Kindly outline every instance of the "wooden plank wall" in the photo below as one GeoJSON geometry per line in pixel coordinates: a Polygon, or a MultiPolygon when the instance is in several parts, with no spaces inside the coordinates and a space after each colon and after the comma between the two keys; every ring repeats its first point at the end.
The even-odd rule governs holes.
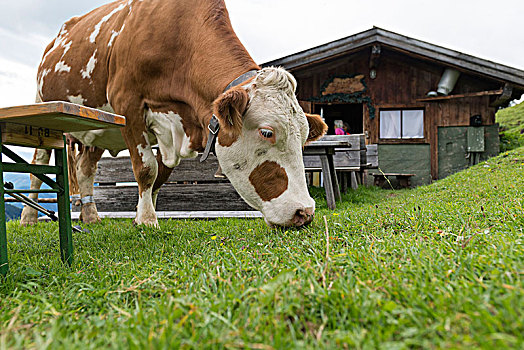
{"type": "MultiPolygon", "coordinates": [[[[218,160],[214,155],[210,155],[205,162],[200,163],[199,158],[182,160],[172,173],[160,190],[157,200],[157,211],[243,211],[254,210],[246,203],[241,198],[228,180],[224,178],[216,178],[215,173],[218,167],[218,160]]],[[[119,212],[124,211],[134,211],[138,202],[138,191],[129,157],[120,157],[114,158],[104,157],[99,161],[95,179],[94,198],[99,211],[119,212]]],[[[350,169],[355,170],[367,164],[366,147],[363,133],[345,136],[335,136],[338,141],[342,137],[348,142],[348,147],[344,148],[344,152],[337,152],[335,158],[335,166],[339,169],[346,170],[350,169]]],[[[304,156],[304,161],[307,171],[320,171],[321,165],[319,156],[304,156]]],[[[325,140],[331,140],[327,136],[325,140]]]]}
{"type": "MultiPolygon", "coordinates": [[[[369,119],[370,112],[368,106],[364,104],[363,119],[364,131],[368,133],[367,144],[374,144],[425,143],[430,145],[431,163],[431,174],[434,179],[438,178],[438,149],[437,126],[468,126],[470,115],[481,114],[483,125],[492,125],[495,121],[495,108],[491,107],[492,97],[488,96],[474,97],[426,102],[416,102],[417,99],[424,98],[429,91],[435,91],[445,67],[437,63],[391,50],[383,46],[375,80],[369,77],[369,61],[371,48],[312,65],[292,71],[298,82],[297,94],[303,108],[308,112],[314,112],[314,103],[308,102],[310,99],[321,95],[321,87],[324,82],[334,76],[364,74],[367,89],[362,96],[371,98],[375,113],[375,119],[369,119]],[[378,138],[379,124],[379,113],[381,108],[415,108],[421,108],[425,109],[425,129],[424,140],[409,141],[405,140],[395,142],[382,140],[378,138]]],[[[486,79],[478,76],[462,73],[452,94],[461,94],[481,91],[496,90],[502,87],[500,82],[486,79]]]]}
{"type": "MultiPolygon", "coordinates": [[[[184,159],[173,171],[167,182],[161,187],[157,200],[157,211],[213,211],[228,210],[243,211],[254,210],[239,195],[227,179],[213,177],[218,167],[218,160],[211,154],[206,162],[200,164],[199,159],[184,159]]],[[[104,158],[100,160],[95,178],[95,185],[94,198],[99,211],[119,212],[124,211],[134,211],[138,202],[138,190],[132,170],[130,157],[104,158]]]]}

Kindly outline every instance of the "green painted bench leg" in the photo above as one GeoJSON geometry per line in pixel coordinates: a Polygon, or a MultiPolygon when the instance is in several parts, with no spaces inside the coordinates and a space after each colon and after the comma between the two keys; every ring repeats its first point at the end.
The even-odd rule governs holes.
{"type": "Polygon", "coordinates": [[[2,159],[2,145],[0,142],[0,274],[4,275],[8,272],[9,268],[8,264],[7,245],[6,223],[4,191],[3,182],[3,166],[1,161],[2,159]]]}
{"type": "MultiPolygon", "coordinates": [[[[72,227],[70,206],[68,177],[67,158],[66,148],[62,149],[55,149],[55,157],[56,165],[62,170],[57,176],[57,183],[63,190],[57,195],[58,213],[60,243],[61,257],[63,262],[71,266],[73,259],[72,227]]],[[[64,139],[64,146],[65,144],[65,137],[64,139]]]]}

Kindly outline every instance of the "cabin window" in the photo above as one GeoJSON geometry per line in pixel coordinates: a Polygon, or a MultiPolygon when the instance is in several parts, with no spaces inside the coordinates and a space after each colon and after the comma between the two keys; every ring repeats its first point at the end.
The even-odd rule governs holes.
{"type": "Polygon", "coordinates": [[[411,139],[424,138],[424,111],[421,109],[409,109],[404,110],[380,110],[380,139],[411,139]]]}

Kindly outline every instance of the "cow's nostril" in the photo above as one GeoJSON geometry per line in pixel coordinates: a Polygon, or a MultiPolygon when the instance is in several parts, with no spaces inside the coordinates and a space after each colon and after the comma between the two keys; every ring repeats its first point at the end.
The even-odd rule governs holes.
{"type": "Polygon", "coordinates": [[[310,208],[306,208],[304,209],[298,209],[295,213],[293,219],[293,223],[296,227],[300,227],[304,226],[308,224],[313,220],[314,214],[314,209],[310,208]]]}

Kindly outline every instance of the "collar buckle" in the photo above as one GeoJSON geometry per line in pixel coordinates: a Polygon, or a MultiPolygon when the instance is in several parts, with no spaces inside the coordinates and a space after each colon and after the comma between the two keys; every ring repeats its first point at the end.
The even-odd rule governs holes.
{"type": "MultiPolygon", "coordinates": [[[[217,117],[213,114],[208,126],[209,133],[206,145],[203,153],[200,159],[200,163],[204,161],[208,158],[210,152],[215,153],[215,144],[220,127],[219,122],[217,117]]],[[[240,84],[249,79],[257,75],[257,70],[250,70],[237,78],[230,83],[226,88],[224,92],[228,90],[232,87],[240,84]]],[[[230,118],[228,120],[231,125],[233,124],[230,118]]]]}

